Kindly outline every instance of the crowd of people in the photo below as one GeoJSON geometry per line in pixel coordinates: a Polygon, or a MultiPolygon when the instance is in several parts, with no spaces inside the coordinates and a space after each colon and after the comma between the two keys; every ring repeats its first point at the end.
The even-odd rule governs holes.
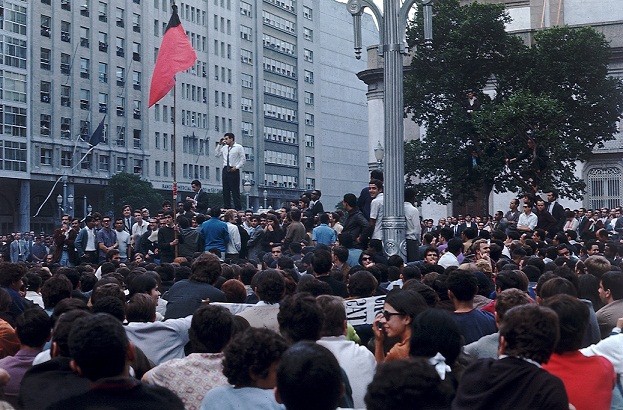
{"type": "Polygon", "coordinates": [[[383,254],[383,174],[374,170],[369,185],[358,194],[345,193],[340,211],[326,212],[317,189],[282,208],[261,213],[209,207],[198,180],[191,182],[195,194],[173,207],[166,201],[158,212],[124,205],[117,218],[95,212],[81,221],[64,214],[60,226],[47,238],[30,233],[2,238],[0,273],[0,375],[4,401],[18,408],[139,408],[143,407],[199,409],[322,409],[349,408],[388,409],[444,408],[593,409],[623,408],[620,375],[623,371],[623,282],[620,208],[576,211],[561,208],[555,191],[546,193],[546,199],[529,195],[511,201],[510,210],[491,217],[456,216],[433,221],[420,218],[413,190],[405,189],[406,257],[383,254]],[[350,321],[350,300],[374,309],[373,321],[350,321]]]}

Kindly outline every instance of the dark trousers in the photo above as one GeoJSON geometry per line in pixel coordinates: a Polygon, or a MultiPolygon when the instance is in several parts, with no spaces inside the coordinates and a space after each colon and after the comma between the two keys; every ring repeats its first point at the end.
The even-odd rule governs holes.
{"type": "Polygon", "coordinates": [[[240,199],[240,170],[236,169],[236,170],[230,173],[230,167],[224,167],[222,173],[223,196],[224,206],[226,208],[232,208],[232,197],[233,199],[233,208],[237,210],[242,210],[240,199]]]}
{"type": "Polygon", "coordinates": [[[408,239],[406,239],[407,255],[407,262],[413,262],[418,260],[418,252],[420,244],[418,240],[408,239]]]}

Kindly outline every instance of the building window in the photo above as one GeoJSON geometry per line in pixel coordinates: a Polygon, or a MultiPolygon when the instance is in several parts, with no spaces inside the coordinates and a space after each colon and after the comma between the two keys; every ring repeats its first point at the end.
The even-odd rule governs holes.
{"type": "Polygon", "coordinates": [[[312,170],[315,169],[315,158],[312,156],[307,156],[305,157],[306,165],[306,169],[312,170]]]}
{"type": "Polygon", "coordinates": [[[90,110],[90,90],[86,89],[80,89],[80,109],[83,110],[90,110]]]}
{"type": "Polygon", "coordinates": [[[108,34],[103,32],[99,32],[98,35],[98,42],[99,50],[103,52],[107,52],[108,48],[108,34]]]}
{"type": "Polygon", "coordinates": [[[314,190],[315,188],[315,179],[313,178],[306,178],[306,189],[309,190],[314,190]]]}
{"type": "Polygon", "coordinates": [[[142,143],[141,130],[135,129],[133,131],[133,148],[139,149],[142,147],[142,143]]]}
{"type": "Polygon", "coordinates": [[[304,18],[309,20],[313,20],[313,10],[310,8],[306,6],[303,6],[303,16],[304,18]]]}
{"type": "Polygon", "coordinates": [[[117,96],[116,101],[116,112],[117,116],[121,117],[125,116],[125,97],[121,96],[117,96]]]}
{"type": "Polygon", "coordinates": [[[47,114],[40,114],[40,134],[43,136],[50,136],[51,122],[51,116],[47,114]]]}
{"type": "Polygon", "coordinates": [[[80,164],[82,170],[90,170],[91,168],[92,161],[93,157],[93,153],[90,153],[85,156],[84,152],[82,155],[81,153],[81,159],[84,155],[84,159],[80,164]]]}
{"type": "Polygon", "coordinates": [[[90,121],[84,120],[80,120],[80,136],[83,140],[88,141],[90,137],[91,131],[91,126],[90,121]]]}
{"type": "Polygon", "coordinates": [[[154,164],[154,172],[155,176],[160,176],[161,174],[161,162],[157,160],[156,160],[154,164]]]}
{"type": "Polygon", "coordinates": [[[123,38],[117,37],[116,38],[116,55],[120,57],[124,57],[125,55],[125,50],[124,52],[125,46],[125,41],[123,38]]]}
{"type": "Polygon", "coordinates": [[[88,17],[90,16],[89,9],[89,2],[85,0],[80,7],[80,14],[83,16],[88,17]]]}
{"type": "Polygon", "coordinates": [[[71,131],[72,125],[71,118],[63,117],[61,117],[61,122],[60,126],[61,130],[61,138],[68,139],[72,138],[71,137],[71,131]]]}
{"type": "Polygon", "coordinates": [[[104,93],[99,93],[98,98],[98,104],[99,112],[102,113],[107,113],[108,99],[108,94],[104,93]]]}
{"type": "Polygon", "coordinates": [[[594,168],[590,169],[587,176],[587,188],[588,206],[592,209],[606,208],[611,209],[620,206],[621,197],[623,194],[623,173],[619,167],[613,166],[605,166],[607,167],[594,168]]]}
{"type": "Polygon", "coordinates": [[[61,166],[64,167],[71,167],[72,165],[72,151],[68,151],[65,150],[61,151],[61,166]]]}
{"type": "Polygon", "coordinates": [[[106,2],[102,2],[100,1],[98,5],[98,17],[99,21],[103,22],[107,22],[108,18],[108,5],[106,2]]]}
{"type": "Polygon", "coordinates": [[[252,17],[252,4],[246,3],[248,2],[241,1],[240,4],[240,14],[244,16],[251,17],[252,17]]]}
{"type": "Polygon", "coordinates": [[[136,119],[141,119],[141,101],[139,100],[134,100],[133,103],[133,118],[136,119]]]}
{"type": "Polygon", "coordinates": [[[303,30],[303,34],[304,38],[305,39],[309,41],[313,41],[313,30],[305,27],[303,30]]]}
{"type": "Polygon", "coordinates": [[[253,135],[253,123],[247,122],[242,122],[241,127],[243,137],[244,136],[252,137],[253,135]]]}
{"type": "Polygon", "coordinates": [[[132,18],[133,31],[139,33],[141,32],[140,15],[135,13],[133,13],[132,18]]]}
{"type": "Polygon", "coordinates": [[[0,140],[0,153],[4,158],[4,162],[0,161],[0,170],[2,169],[10,171],[26,172],[26,164],[27,154],[26,143],[6,141],[0,140]]]}
{"type": "MultiPolygon", "coordinates": [[[[26,41],[8,36],[9,35],[3,35],[4,43],[4,49],[0,48],[0,51],[4,51],[4,65],[25,69],[26,67],[26,58],[27,52],[26,41]]],[[[0,22],[2,21],[0,18],[0,22]]]]}
{"type": "Polygon", "coordinates": [[[86,58],[80,58],[80,77],[82,78],[89,79],[90,77],[90,60],[86,58]]]}
{"type": "Polygon", "coordinates": [[[125,68],[123,67],[117,66],[116,71],[116,80],[117,86],[123,87],[125,84],[125,68]]]}
{"type": "Polygon", "coordinates": [[[26,35],[26,25],[27,21],[26,12],[26,8],[10,2],[6,2],[3,4],[4,10],[4,29],[14,33],[22,35],[26,35]]]}
{"type": "Polygon", "coordinates": [[[51,16],[41,15],[41,35],[45,37],[51,37],[51,16]]]}
{"type": "Polygon", "coordinates": [[[116,162],[116,172],[119,173],[126,172],[127,165],[127,161],[126,158],[121,157],[117,157],[116,162]]]}
{"type": "Polygon", "coordinates": [[[314,115],[310,113],[305,113],[305,124],[310,126],[314,126],[314,115]]]}
{"type": "Polygon", "coordinates": [[[51,50],[46,48],[41,48],[40,51],[40,68],[46,70],[50,70],[51,68],[51,50]]]}
{"type": "Polygon", "coordinates": [[[71,25],[69,22],[65,21],[61,21],[61,41],[66,42],[71,42],[71,25]]]}
{"type": "Polygon", "coordinates": [[[99,82],[103,83],[107,83],[108,81],[108,64],[100,62],[98,65],[98,74],[99,82]]]}
{"type": "Polygon", "coordinates": [[[252,89],[253,87],[253,76],[248,74],[242,73],[241,74],[241,83],[242,87],[252,89]]]}
{"type": "Polygon", "coordinates": [[[86,27],[81,26],[80,29],[80,46],[82,47],[89,48],[90,45],[89,42],[90,29],[86,27]]]}
{"type": "Polygon", "coordinates": [[[248,98],[241,98],[241,105],[242,111],[249,112],[253,112],[253,100],[248,98]]]}
{"type": "Polygon", "coordinates": [[[132,52],[133,60],[139,62],[141,61],[140,52],[141,54],[141,47],[140,43],[133,42],[132,47],[132,52]]]}
{"type": "Polygon", "coordinates": [[[241,62],[245,64],[252,65],[253,65],[253,52],[248,50],[242,49],[240,50],[241,54],[241,62]]]}
{"type": "Polygon", "coordinates": [[[135,159],[134,162],[133,170],[134,174],[141,175],[142,175],[143,161],[144,160],[135,159]]]}
{"type": "Polygon", "coordinates": [[[43,165],[52,165],[52,158],[53,150],[51,149],[45,148],[41,148],[40,153],[40,164],[43,165]]]}
{"type": "Polygon", "coordinates": [[[69,86],[62,85],[61,88],[61,106],[70,107],[71,107],[71,87],[69,86]]]}
{"type": "Polygon", "coordinates": [[[125,127],[121,126],[117,126],[117,146],[124,147],[126,146],[125,127]]]}
{"type": "Polygon", "coordinates": [[[106,155],[99,155],[99,165],[98,170],[104,172],[108,172],[110,169],[110,156],[106,155]]]}
{"type": "Polygon", "coordinates": [[[65,53],[61,53],[60,68],[62,74],[69,75],[71,72],[71,57],[70,55],[65,53]]]}
{"type": "Polygon", "coordinates": [[[133,88],[136,90],[141,90],[141,72],[137,71],[133,71],[132,74],[132,80],[133,88]]]}
{"type": "Polygon", "coordinates": [[[304,81],[308,83],[313,84],[314,82],[314,74],[313,72],[308,70],[304,70],[304,81]]]}
{"type": "Polygon", "coordinates": [[[116,8],[115,13],[116,26],[119,27],[123,28],[124,26],[124,9],[118,8],[116,8]]]}
{"type": "Polygon", "coordinates": [[[313,62],[313,51],[308,49],[304,49],[304,60],[308,62],[313,62]]]}
{"type": "Polygon", "coordinates": [[[252,36],[252,29],[253,28],[242,25],[240,27],[240,35],[241,39],[249,41],[252,41],[253,37],[252,36]]]}
{"type": "Polygon", "coordinates": [[[46,103],[50,103],[51,99],[50,93],[51,91],[51,83],[46,81],[41,81],[40,84],[41,91],[40,92],[40,98],[41,102],[46,103]]]}
{"type": "Polygon", "coordinates": [[[313,148],[315,144],[315,139],[314,135],[306,134],[305,135],[305,146],[308,147],[313,148]]]}
{"type": "Polygon", "coordinates": [[[309,105],[314,105],[314,94],[311,92],[305,91],[305,103],[309,105]]]}

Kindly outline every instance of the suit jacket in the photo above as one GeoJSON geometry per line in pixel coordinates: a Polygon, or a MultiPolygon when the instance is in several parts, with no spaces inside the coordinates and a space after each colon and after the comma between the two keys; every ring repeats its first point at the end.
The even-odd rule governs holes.
{"type": "Polygon", "coordinates": [[[554,202],[552,207],[551,202],[549,206],[548,205],[548,210],[555,219],[556,219],[557,223],[556,227],[557,231],[561,231],[566,221],[566,218],[564,209],[558,202],[554,202]]]}
{"type": "Polygon", "coordinates": [[[11,242],[10,247],[10,256],[11,262],[16,263],[20,261],[25,261],[28,257],[28,246],[24,240],[20,239],[21,240],[15,240],[11,242]],[[20,258],[20,252],[22,256],[20,258]]]}
{"type": "Polygon", "coordinates": [[[320,200],[316,200],[311,210],[311,214],[312,216],[316,216],[319,214],[324,212],[324,209],[322,204],[320,200]]]}
{"type": "Polygon", "coordinates": [[[208,193],[203,190],[203,189],[199,190],[195,196],[195,200],[197,201],[196,207],[195,208],[197,213],[205,214],[207,213],[209,198],[208,193]]]}

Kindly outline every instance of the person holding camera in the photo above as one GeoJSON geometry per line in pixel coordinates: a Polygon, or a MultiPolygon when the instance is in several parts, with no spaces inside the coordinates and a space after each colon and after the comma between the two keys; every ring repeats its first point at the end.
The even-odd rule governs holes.
{"type": "Polygon", "coordinates": [[[223,157],[222,181],[224,208],[232,208],[232,197],[233,199],[233,209],[242,210],[240,199],[240,170],[245,162],[245,153],[242,145],[235,143],[235,135],[227,132],[217,145],[216,150],[216,157],[223,157]]]}

